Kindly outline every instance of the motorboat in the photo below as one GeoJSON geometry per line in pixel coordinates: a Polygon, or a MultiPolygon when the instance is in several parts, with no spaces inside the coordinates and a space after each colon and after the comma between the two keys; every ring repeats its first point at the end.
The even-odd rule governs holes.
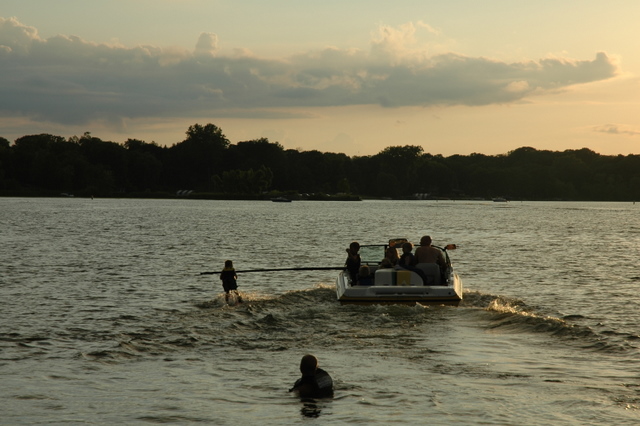
{"type": "Polygon", "coordinates": [[[372,278],[364,279],[353,282],[348,271],[344,270],[340,272],[336,280],[336,286],[337,298],[341,304],[401,304],[414,305],[418,303],[424,305],[445,305],[458,306],[463,297],[463,290],[462,281],[451,264],[448,251],[457,248],[453,243],[443,247],[432,246],[443,252],[446,263],[446,267],[443,272],[438,264],[424,263],[418,264],[410,270],[398,266],[390,267],[383,262],[386,252],[389,247],[396,250],[408,241],[404,238],[391,239],[387,244],[361,245],[359,253],[361,258],[361,265],[367,265],[372,278]]]}
{"type": "Polygon", "coordinates": [[[276,202],[287,202],[287,203],[292,201],[292,200],[282,196],[278,196],[280,197],[271,198],[271,201],[276,202]]]}

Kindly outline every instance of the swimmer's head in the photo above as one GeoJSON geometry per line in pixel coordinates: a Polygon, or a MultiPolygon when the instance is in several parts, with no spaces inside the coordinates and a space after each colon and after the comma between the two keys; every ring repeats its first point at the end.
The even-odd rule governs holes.
{"type": "Polygon", "coordinates": [[[303,356],[300,364],[300,370],[303,375],[314,374],[318,366],[318,361],[316,357],[312,355],[308,354],[303,356]]]}

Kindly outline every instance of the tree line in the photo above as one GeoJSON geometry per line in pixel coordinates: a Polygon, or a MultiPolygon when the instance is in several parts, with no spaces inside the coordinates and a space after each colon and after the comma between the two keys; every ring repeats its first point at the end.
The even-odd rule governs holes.
{"type": "Polygon", "coordinates": [[[0,136],[0,196],[54,196],[63,193],[79,196],[122,197],[165,197],[178,195],[198,198],[230,198],[259,199],[277,195],[317,197],[339,194],[347,200],[359,197],[422,198],[488,199],[496,197],[523,200],[557,200],[634,201],[640,198],[640,155],[604,156],[585,148],[579,150],[551,151],[524,147],[496,156],[479,154],[443,156],[424,152],[423,147],[410,145],[387,147],[375,155],[350,157],[346,154],[286,149],[279,143],[263,138],[231,144],[219,127],[210,124],[190,126],[183,141],[168,147],[129,138],[123,144],[101,140],[88,133],[68,138],[47,134],[27,135],[10,142],[0,136]]]}

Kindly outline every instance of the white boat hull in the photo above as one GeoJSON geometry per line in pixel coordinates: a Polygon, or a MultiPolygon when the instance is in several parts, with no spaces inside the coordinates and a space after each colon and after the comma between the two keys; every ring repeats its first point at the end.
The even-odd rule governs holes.
{"type": "Polygon", "coordinates": [[[418,303],[425,305],[443,305],[458,306],[463,297],[462,281],[455,272],[450,272],[446,285],[423,285],[421,280],[414,272],[410,273],[418,279],[412,279],[407,283],[403,283],[392,285],[375,285],[368,286],[352,285],[347,272],[343,271],[338,276],[336,282],[337,297],[341,304],[403,304],[414,305],[418,303]]]}

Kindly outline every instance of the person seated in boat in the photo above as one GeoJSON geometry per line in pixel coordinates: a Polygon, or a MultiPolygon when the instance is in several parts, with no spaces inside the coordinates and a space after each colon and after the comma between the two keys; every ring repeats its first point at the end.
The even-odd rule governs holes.
{"type": "Polygon", "coordinates": [[[445,281],[447,266],[445,256],[441,250],[432,246],[432,238],[429,236],[423,236],[420,241],[420,246],[415,250],[415,255],[417,263],[437,264],[439,266],[441,283],[445,281]]]}
{"type": "Polygon", "coordinates": [[[358,276],[358,280],[357,284],[361,286],[370,286],[374,284],[374,277],[372,273],[371,275],[370,269],[368,265],[362,265],[359,270],[358,276]]]}
{"type": "Polygon", "coordinates": [[[385,257],[385,258],[382,259],[378,267],[378,270],[383,269],[388,269],[393,268],[394,265],[393,265],[389,259],[385,257]]]}
{"type": "Polygon", "coordinates": [[[412,252],[414,246],[409,242],[405,242],[402,246],[402,250],[403,254],[400,257],[397,264],[402,267],[406,269],[415,266],[416,262],[415,256],[412,252]]]}
{"type": "Polygon", "coordinates": [[[345,265],[351,279],[352,285],[356,285],[357,277],[361,264],[361,259],[359,253],[358,254],[360,247],[359,243],[354,241],[350,245],[348,249],[346,249],[348,256],[346,260],[345,265]]]}
{"type": "Polygon", "coordinates": [[[428,281],[426,276],[422,270],[416,267],[417,262],[415,256],[412,252],[413,246],[410,242],[405,242],[402,246],[403,253],[398,262],[397,266],[403,269],[409,270],[414,272],[419,275],[422,280],[424,285],[426,285],[428,281]]]}
{"type": "Polygon", "coordinates": [[[302,377],[297,380],[289,392],[295,392],[301,398],[324,398],[333,397],[333,381],[330,375],[324,370],[318,367],[318,361],[315,356],[308,354],[302,357],[300,364],[300,370],[302,377]]]}
{"type": "Polygon", "coordinates": [[[385,251],[385,258],[389,260],[393,267],[394,266],[398,263],[399,259],[397,248],[395,247],[396,243],[395,241],[390,241],[389,246],[385,251]]]}
{"type": "Polygon", "coordinates": [[[432,247],[432,238],[429,236],[423,236],[420,241],[420,245],[415,251],[415,255],[416,263],[435,263],[439,266],[441,271],[444,271],[447,267],[445,258],[443,252],[437,248],[432,247]]]}

